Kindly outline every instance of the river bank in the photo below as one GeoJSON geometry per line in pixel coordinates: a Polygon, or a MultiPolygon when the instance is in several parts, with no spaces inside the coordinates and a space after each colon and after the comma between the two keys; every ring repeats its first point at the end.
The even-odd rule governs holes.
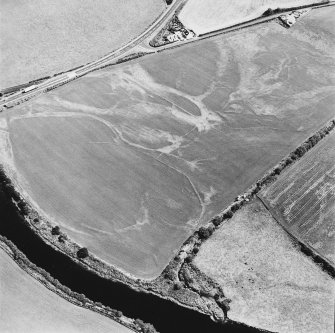
{"type": "MultiPolygon", "coordinates": [[[[12,261],[16,263],[19,268],[36,280],[45,287],[60,297],[73,304],[74,305],[90,310],[113,320],[134,331],[138,331],[140,328],[133,319],[127,318],[120,312],[106,307],[101,304],[93,302],[82,294],[75,293],[55,279],[46,271],[32,263],[28,259],[14,244],[5,237],[0,235],[0,247],[12,261]]],[[[7,270],[5,274],[8,274],[7,270]]]]}
{"type": "MultiPolygon", "coordinates": [[[[1,188],[0,193],[1,197],[0,214],[1,218],[0,229],[0,234],[11,240],[16,246],[27,257],[29,261],[42,268],[61,284],[67,287],[73,292],[85,295],[88,300],[99,302],[106,306],[123,312],[125,317],[137,318],[152,323],[159,332],[171,332],[181,330],[185,332],[222,332],[223,328],[227,332],[257,332],[258,330],[249,328],[243,325],[231,323],[224,326],[214,322],[207,316],[193,310],[182,307],[172,302],[149,293],[136,291],[123,284],[101,277],[79,264],[75,263],[64,254],[48,245],[28,227],[28,223],[23,217],[12,197],[7,197],[8,185],[1,178],[1,188]]],[[[91,304],[87,299],[84,303],[91,304]]]]}
{"type": "MultiPolygon", "coordinates": [[[[184,244],[179,253],[170,263],[158,278],[152,281],[147,281],[133,278],[121,272],[91,255],[84,259],[80,259],[76,256],[80,246],[72,242],[64,235],[54,235],[52,231],[54,226],[34,210],[16,190],[3,169],[1,173],[2,214],[5,218],[0,226],[0,234],[11,240],[32,262],[41,267],[73,291],[87,295],[91,299],[118,310],[124,311],[127,316],[134,318],[138,317],[159,327],[164,320],[159,313],[158,309],[175,317],[185,324],[184,329],[188,329],[190,321],[196,323],[195,328],[201,328],[204,322],[207,328],[213,325],[213,333],[221,326],[211,321],[209,316],[219,322],[227,322],[227,313],[229,309],[229,299],[226,299],[221,289],[212,281],[208,278],[193,279],[190,284],[187,265],[191,262],[202,242],[207,239],[220,224],[231,216],[264,186],[275,179],[283,169],[299,158],[334,128],[335,122],[331,121],[310,138],[305,141],[292,153],[285,158],[250,189],[204,227],[195,232],[184,244]],[[107,298],[104,289],[110,289],[114,297],[107,298]],[[149,314],[143,309],[143,304],[149,304],[149,314]],[[69,276],[62,276],[71,272],[69,276]],[[60,263],[58,267],[54,262],[60,263]],[[134,298],[138,299],[134,304],[134,298]]],[[[228,330],[233,332],[235,324],[228,321],[228,330]]],[[[161,332],[165,332],[166,323],[163,329],[159,328],[161,332]]],[[[247,331],[253,329],[243,327],[247,331]]]]}

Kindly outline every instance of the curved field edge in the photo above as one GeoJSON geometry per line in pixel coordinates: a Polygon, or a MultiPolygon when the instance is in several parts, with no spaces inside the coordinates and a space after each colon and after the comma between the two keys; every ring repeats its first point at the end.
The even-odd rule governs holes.
{"type": "MultiPolygon", "coordinates": [[[[292,152],[285,157],[244,193],[238,196],[233,203],[226,208],[219,214],[212,219],[207,225],[200,228],[191,235],[181,248],[178,256],[184,260],[188,258],[187,262],[191,262],[193,257],[199,251],[194,249],[199,248],[203,242],[211,236],[215,230],[219,228],[225,220],[231,219],[235,212],[239,210],[242,206],[246,204],[254,197],[264,188],[275,181],[282,171],[296,162],[306,154],[311,149],[326,136],[335,129],[335,119],[330,121],[318,131],[303,142],[292,152]]],[[[327,268],[327,264],[323,263],[325,267],[323,268],[327,268]]],[[[165,271],[169,270],[169,266],[167,266],[165,271]]]]}
{"type": "MultiPolygon", "coordinates": [[[[329,105],[333,96],[332,95],[324,101],[316,104],[320,107],[320,112],[316,112],[317,108],[310,107],[306,110],[303,108],[298,111],[295,111],[297,107],[302,103],[306,104],[306,100],[304,98],[302,100],[299,95],[296,94],[292,96],[293,102],[289,96],[290,91],[285,90],[293,84],[293,85],[298,83],[295,81],[289,81],[289,84],[283,84],[285,86],[284,92],[288,97],[283,100],[288,100],[295,105],[291,111],[291,106],[287,105],[287,110],[284,105],[275,110],[274,105],[270,102],[271,112],[276,114],[283,113],[284,120],[277,122],[276,118],[258,115],[242,116],[240,113],[244,106],[244,102],[240,101],[238,109],[241,108],[236,114],[232,114],[232,110],[235,109],[235,105],[227,109],[227,116],[225,116],[223,111],[220,110],[213,114],[216,119],[216,114],[220,117],[221,114],[228,118],[228,120],[220,120],[219,118],[213,121],[214,124],[218,123],[217,128],[222,128],[222,132],[224,132],[217,135],[213,135],[209,132],[209,134],[205,133],[203,134],[199,131],[193,131],[192,134],[186,137],[181,148],[175,151],[171,155],[177,155],[179,152],[184,154],[183,159],[178,159],[178,161],[172,156],[164,154],[158,159],[182,170],[183,174],[187,172],[194,180],[193,183],[199,183],[198,192],[203,192],[205,196],[210,184],[214,178],[217,180],[216,185],[213,184],[214,189],[217,188],[217,192],[224,194],[221,196],[211,196],[213,205],[208,208],[208,214],[200,223],[206,223],[214,214],[219,213],[223,207],[229,204],[239,194],[260,178],[270,168],[289,151],[293,149],[303,139],[315,131],[316,127],[320,126],[320,119],[317,126],[314,121],[317,118],[316,114],[319,113],[318,117],[322,115],[322,119],[329,119],[329,114],[326,118],[323,116],[329,112],[331,115],[333,112],[329,105]],[[201,149],[201,145],[196,142],[189,147],[185,147],[188,142],[191,142],[194,137],[204,137],[204,140],[206,140],[206,144],[208,144],[209,149],[201,149]],[[195,156],[197,156],[196,158],[204,157],[215,158],[217,161],[195,162],[195,156]],[[298,114],[300,119],[303,117],[306,119],[301,123],[294,117],[294,114],[298,114]],[[213,150],[213,153],[211,153],[213,147],[216,145],[222,147],[216,152],[213,150]],[[235,182],[238,181],[240,186],[237,190],[235,190],[235,182]],[[286,116],[287,114],[293,114],[293,118],[286,116]],[[304,125],[304,128],[297,128],[299,125],[304,125]],[[195,168],[193,173],[194,166],[199,166],[199,170],[195,168]],[[199,180],[200,178],[198,175],[201,175],[202,184],[199,180]],[[314,126],[312,131],[308,127],[314,126]],[[204,183],[204,190],[200,189],[204,183]],[[252,153],[249,155],[248,152],[244,153],[246,150],[252,153]],[[212,207],[215,207],[211,213],[210,210],[212,207]],[[253,176],[250,180],[250,174],[252,173],[253,176]],[[213,172],[210,175],[207,170],[213,172]],[[229,149],[233,153],[229,154],[229,149]],[[246,137],[245,133],[250,135],[246,137]],[[260,161],[259,164],[256,164],[257,161],[260,161]],[[176,164],[182,164],[182,167],[176,164]],[[239,127],[243,127],[243,129],[239,129],[239,127]],[[292,147],[288,149],[287,146],[292,147]],[[231,195],[228,193],[233,192],[231,195]],[[222,166],[220,166],[222,160],[222,166]],[[226,179],[230,179],[227,182],[226,179]],[[235,135],[237,139],[235,140],[235,135]],[[248,185],[245,184],[246,181],[248,185]],[[253,161],[256,161],[254,164],[253,161]],[[219,185],[222,183],[222,186],[219,185]]],[[[51,135],[54,128],[59,133],[59,130],[61,131],[72,133],[71,127],[67,130],[64,128],[57,130],[53,120],[50,118],[43,119],[45,126],[42,126],[42,132],[39,132],[36,130],[37,124],[41,124],[42,119],[30,120],[30,119],[25,120],[24,126],[28,131],[36,134],[33,135],[37,138],[34,144],[30,137],[24,135],[24,132],[21,130],[16,130],[19,120],[13,121],[10,112],[8,113],[9,120],[6,127],[5,124],[3,128],[9,132],[9,142],[13,144],[14,164],[18,170],[18,177],[22,177],[20,178],[21,185],[26,180],[25,190],[30,194],[31,200],[35,200],[36,202],[47,215],[53,219],[55,224],[59,224],[64,227],[64,230],[68,230],[70,236],[78,243],[88,247],[90,251],[102,259],[115,265],[127,270],[124,252],[115,250],[111,247],[111,251],[105,251],[107,255],[117,257],[117,259],[120,259],[118,263],[117,260],[109,261],[106,257],[100,256],[99,252],[94,252],[94,247],[87,241],[85,239],[86,236],[83,235],[79,237],[79,233],[77,231],[81,225],[87,224],[89,226],[97,227],[97,218],[94,216],[85,219],[81,217],[79,218],[80,212],[74,214],[67,214],[63,219],[61,212],[66,212],[69,203],[64,194],[69,193],[71,197],[71,193],[74,194],[70,188],[69,191],[66,190],[56,191],[56,186],[53,185],[52,182],[49,183],[47,180],[51,176],[54,176],[53,173],[48,172],[50,170],[48,166],[52,160],[51,155],[42,155],[44,143],[38,148],[40,138],[41,142],[45,142],[46,145],[49,141],[52,148],[44,150],[48,153],[48,151],[52,154],[55,150],[52,146],[53,141],[55,144],[58,141],[50,140],[48,141],[48,134],[51,135]],[[35,195],[36,184],[41,189],[45,188],[40,185],[45,184],[45,186],[52,190],[45,196],[42,189],[42,195],[35,195]],[[56,206],[59,203],[54,198],[64,198],[63,205],[60,205],[59,213],[54,209],[48,209],[56,206]],[[75,227],[77,235],[66,227],[68,226],[72,221],[77,222],[77,226],[76,223],[73,223],[72,227],[75,227]],[[36,178],[30,176],[26,170],[28,168],[34,173],[35,172],[36,178]],[[49,206],[45,206],[45,197],[51,204],[49,206]],[[41,175],[36,175],[36,170],[41,170],[41,175]],[[47,133],[47,138],[44,139],[42,134],[47,133]],[[36,150],[38,151],[36,155],[32,153],[36,150]],[[15,136],[18,137],[20,140],[15,140],[15,136]],[[28,121],[34,121],[34,123],[27,123],[28,121]],[[34,164],[30,162],[26,162],[32,160],[34,161],[34,164]],[[27,149],[24,144],[26,142],[27,149]],[[49,176],[46,179],[45,176],[49,176]],[[19,154],[22,152],[22,155],[19,154]],[[46,164],[45,161],[48,161],[46,164]]],[[[110,85],[113,90],[113,86],[115,87],[118,83],[120,79],[118,77],[125,77],[121,75],[125,70],[122,68],[115,73],[109,73],[109,71],[102,73],[93,74],[92,77],[93,80],[90,85],[86,83],[86,79],[83,82],[78,82],[79,87],[77,85],[71,88],[75,95],[70,94],[70,96],[66,97],[69,94],[68,89],[63,89],[54,94],[51,94],[51,96],[45,96],[45,99],[34,102],[32,106],[28,105],[23,108],[25,113],[28,111],[27,118],[30,118],[30,114],[35,114],[39,117],[43,115],[56,115],[56,109],[53,108],[50,110],[50,97],[52,102],[56,100],[56,98],[61,98],[61,102],[73,101],[73,99],[78,102],[80,100],[81,100],[82,105],[107,105],[107,111],[99,111],[99,108],[90,109],[90,116],[94,113],[99,119],[96,120],[99,120],[103,118],[103,121],[106,119],[109,122],[105,124],[111,124],[113,128],[122,129],[123,125],[129,125],[132,131],[124,130],[121,133],[123,136],[126,136],[126,140],[123,141],[126,145],[131,146],[127,143],[133,144],[139,141],[145,141],[145,140],[139,140],[132,138],[130,140],[127,131],[129,134],[142,132],[142,126],[133,123],[132,125],[129,119],[130,117],[124,116],[121,123],[114,125],[114,117],[109,117],[114,112],[109,110],[109,102],[110,100],[108,94],[105,94],[105,90],[99,89],[103,95],[106,95],[106,99],[104,97],[100,98],[100,94],[89,98],[89,100],[86,100],[83,95],[83,98],[81,97],[84,92],[86,93],[86,87],[93,87],[96,83],[98,88],[102,87],[98,82],[101,82],[100,77],[102,75],[104,78],[103,82],[109,82],[109,76],[117,77],[115,80],[115,84],[110,85]],[[108,115],[100,116],[100,114],[107,113],[108,115]],[[44,112],[43,110],[47,104],[49,104],[44,112]],[[30,113],[29,110],[32,107],[32,113],[30,113]],[[43,108],[38,106],[44,104],[43,108]],[[99,79],[95,79],[96,75],[98,76],[99,79]]],[[[114,225],[114,214],[120,215],[123,218],[127,216],[127,209],[124,211],[118,209],[111,209],[112,205],[106,200],[107,203],[106,207],[110,208],[107,211],[109,213],[104,215],[106,215],[105,221],[109,228],[99,228],[99,231],[89,231],[89,229],[86,229],[86,226],[80,230],[85,232],[86,230],[88,238],[96,239],[96,243],[98,248],[100,246],[103,249],[103,246],[100,245],[104,239],[108,239],[108,237],[111,239],[118,236],[116,231],[110,238],[107,234],[102,234],[100,231],[113,231],[113,228],[108,226],[114,225]]],[[[174,133],[178,131],[182,134],[192,127],[188,125],[178,125],[185,121],[178,121],[179,115],[183,115],[182,113],[178,112],[177,117],[172,114],[172,117],[170,117],[170,111],[166,110],[164,105],[164,109],[159,107],[160,115],[164,113],[169,115],[168,118],[173,118],[173,125],[165,125],[165,122],[162,122],[158,125],[156,120],[143,120],[143,125],[155,130],[158,126],[164,127],[166,133],[171,133],[173,129],[174,133]],[[177,121],[174,118],[177,118],[177,121]]],[[[178,230],[180,226],[185,227],[186,230],[188,229],[187,235],[181,239],[177,246],[173,246],[173,254],[171,250],[171,256],[167,255],[164,257],[164,262],[162,261],[159,267],[156,264],[157,269],[154,276],[136,274],[136,270],[127,263],[132,268],[129,272],[140,278],[155,278],[161,273],[161,271],[169,261],[174,254],[177,251],[182,243],[193,231],[190,224],[190,228],[186,227],[181,223],[181,215],[177,210],[175,215],[178,222],[178,230]]],[[[151,230],[158,230],[158,225],[160,226],[160,219],[152,214],[152,225],[148,224],[142,227],[141,230],[135,232],[134,229],[126,230],[124,234],[126,237],[135,236],[134,238],[138,237],[141,242],[142,239],[154,239],[154,237],[151,237],[151,230]],[[143,234],[146,236],[148,234],[149,237],[144,238],[143,234]]],[[[160,243],[153,251],[156,258],[153,258],[153,255],[150,254],[150,247],[152,247],[152,242],[147,242],[149,250],[141,259],[144,258],[143,262],[148,263],[147,265],[149,267],[150,262],[153,263],[152,268],[155,264],[153,259],[159,258],[159,254],[166,253],[165,249],[168,246],[164,244],[160,245],[160,243]]],[[[69,111],[70,108],[76,107],[72,112],[67,114],[70,115],[70,118],[73,118],[72,115],[83,115],[83,112],[76,112],[76,114],[73,111],[80,111],[81,107],[77,106],[74,104],[59,104],[58,102],[56,104],[57,111],[69,111]],[[70,105],[63,110],[63,106],[70,105]]],[[[267,105],[264,111],[255,107],[259,103],[261,104],[263,99],[264,102],[270,97],[269,92],[273,91],[272,89],[277,86],[267,88],[265,92],[267,97],[264,97],[262,100],[257,100],[254,107],[253,107],[258,113],[262,114],[270,111],[267,105]]],[[[249,79],[246,81],[241,78],[239,81],[243,83],[237,83],[234,85],[233,91],[239,91],[245,89],[243,87],[248,86],[253,81],[249,79]]],[[[137,108],[137,106],[147,104],[149,106],[147,102],[140,102],[140,99],[143,100],[143,96],[147,96],[147,93],[143,92],[142,97],[132,99],[129,99],[129,103],[137,108]]],[[[213,44],[211,46],[208,44],[203,45],[206,49],[213,49],[208,57],[206,57],[212,59],[212,53],[216,52],[219,46],[223,47],[224,44],[216,42],[213,44]]],[[[112,192],[114,190],[115,198],[123,198],[121,195],[121,186],[111,186],[106,182],[107,186],[112,192]]],[[[191,125],[194,121],[200,121],[195,123],[198,125],[203,118],[207,127],[208,122],[206,121],[206,109],[204,108],[202,114],[205,116],[200,118],[199,116],[190,118],[192,122],[189,122],[191,125]]],[[[67,164],[71,163],[63,163],[55,168],[56,170],[64,170],[62,173],[68,175],[67,164]]],[[[99,198],[103,186],[96,186],[98,194],[92,192],[91,196],[93,202],[94,198],[99,198]]],[[[128,111],[120,110],[125,107],[128,109],[128,103],[117,109],[116,113],[119,114],[123,113],[124,115],[128,115],[128,111]]],[[[71,177],[67,178],[59,178],[58,184],[69,184],[71,180],[71,177]]],[[[135,114],[144,119],[146,114],[145,110],[147,109],[143,108],[143,111],[140,112],[136,111],[134,113],[131,112],[129,115],[135,114]]],[[[226,74],[229,81],[230,77],[235,78],[235,64],[232,76],[229,74],[231,66],[229,62],[226,67],[229,68],[229,72],[226,74]]],[[[148,143],[141,143],[140,149],[143,152],[148,151],[147,149],[149,145],[148,143]]],[[[144,68],[148,74],[148,66],[145,64],[139,64],[136,62],[136,68],[144,68]]],[[[140,201],[136,198],[136,200],[132,200],[131,196],[128,197],[129,211],[134,201],[140,201]]],[[[131,220],[130,219],[124,224],[128,226],[128,224],[135,224],[135,213],[131,220]]],[[[94,173],[98,175],[102,179],[105,178],[103,173],[99,171],[96,168],[94,173]]],[[[172,216],[168,213],[166,218],[167,224],[175,221],[172,221],[172,216]]],[[[203,89],[207,89],[207,91],[214,91],[213,89],[207,89],[206,86],[209,81],[206,81],[201,85],[203,89]]],[[[330,89],[328,88],[315,101],[320,100],[321,96],[328,95],[330,89]]],[[[110,171],[114,178],[119,173],[114,171],[114,165],[110,171]]],[[[137,76],[137,72],[132,70],[133,64],[131,67],[131,76],[135,78],[137,76]]],[[[213,102],[208,102],[208,106],[211,103],[215,104],[215,101],[217,98],[214,92],[213,95],[215,96],[210,100],[213,102]]],[[[78,197],[78,200],[82,196],[79,192],[76,200],[71,201],[71,206],[75,204],[78,197]]],[[[119,100],[119,94],[114,97],[113,95],[112,100],[113,102],[117,102],[119,100]]],[[[53,146],[68,147],[68,144],[57,144],[53,146]]],[[[222,58],[222,55],[219,57],[219,54],[215,54],[213,58],[217,57],[218,61],[222,58]]],[[[238,33],[236,38],[238,43],[242,43],[238,33]]],[[[264,27],[264,34],[268,33],[269,27],[264,27]]],[[[180,93],[181,96],[191,97],[190,94],[180,93]]],[[[282,99],[282,94],[276,91],[276,96],[279,95],[280,100],[282,99]]],[[[135,85],[133,83],[127,85],[127,89],[122,89],[126,91],[128,88],[135,85]]],[[[140,257],[140,252],[134,252],[136,255],[134,257],[140,257]]],[[[203,98],[202,97],[206,95],[203,95],[196,99],[200,102],[203,98]]],[[[195,59],[196,55],[195,52],[189,52],[189,54],[194,56],[195,59]]],[[[280,33],[283,29],[277,25],[276,26],[280,33]]],[[[250,94],[250,92],[246,95],[252,99],[253,93],[250,94]]],[[[121,218],[115,221],[115,225],[120,223],[121,218]]],[[[164,236],[167,240],[167,244],[174,243],[164,236]]],[[[184,57],[179,61],[183,67],[184,57]]],[[[158,144],[162,146],[166,139],[160,140],[162,143],[158,144]]],[[[86,193],[88,189],[84,187],[82,193],[86,193]]],[[[95,158],[86,159],[87,161],[95,161],[95,158]]],[[[104,162],[101,164],[107,166],[106,168],[109,168],[108,164],[104,162]]],[[[90,184],[97,184],[91,181],[91,178],[86,178],[89,179],[90,184]]],[[[152,150],[153,153],[151,155],[156,156],[156,151],[152,150]]],[[[324,71],[319,67],[317,67],[322,74],[324,71]]],[[[174,74],[171,83],[174,81],[176,76],[174,74]]],[[[171,90],[178,94],[178,89],[171,90]]],[[[102,131],[93,130],[94,134],[102,131]]],[[[131,259],[133,256],[131,252],[128,256],[131,259]]],[[[248,60],[252,63],[253,62],[253,57],[250,61],[249,56],[248,56],[248,60]]],[[[156,63],[159,64],[161,61],[157,58],[156,63]]],[[[102,211],[101,209],[96,210],[97,213],[100,213],[102,211]]],[[[287,38],[290,33],[284,32],[287,38]]],[[[133,248],[131,241],[128,247],[133,248]]],[[[16,109],[14,111],[13,119],[15,118],[16,109]]],[[[111,90],[109,85],[106,92],[111,90]]],[[[63,159],[66,155],[61,152],[63,159]]],[[[159,193],[159,186],[155,185],[159,193]]],[[[246,35],[251,36],[247,30],[246,35]]],[[[308,28],[309,31],[309,26],[304,28],[304,31],[308,28]]],[[[98,150],[94,147],[90,150],[98,150]]],[[[66,157],[65,160],[70,161],[70,159],[66,157]]],[[[175,194],[170,198],[176,198],[175,194]]],[[[100,206],[94,205],[94,209],[100,206]]],[[[165,235],[169,235],[171,237],[170,233],[165,233],[165,235]]],[[[266,59],[268,59],[268,54],[266,53],[266,59]]],[[[149,83],[150,76],[148,78],[147,83],[149,83]]],[[[206,197],[201,198],[204,204],[204,198],[206,197]]],[[[146,62],[151,62],[149,58],[146,62]]],[[[109,145],[104,145],[103,147],[108,147],[109,145]]],[[[172,146],[171,149],[178,146],[172,146]]],[[[296,87],[300,87],[300,80],[299,80],[299,86],[296,87]]],[[[130,111],[133,106],[129,107],[130,111]]],[[[125,177],[124,182],[128,179],[125,177]]],[[[199,56],[202,60],[203,56],[199,56]]],[[[124,74],[128,78],[128,74],[124,74]]],[[[298,76],[298,75],[290,75],[290,76],[298,76]]],[[[84,140],[80,140],[80,142],[84,142],[84,140]]],[[[251,35],[254,35],[254,30],[251,35]]],[[[200,71],[200,66],[197,66],[200,71]]],[[[205,75],[200,75],[206,78],[205,75]]],[[[20,113],[21,108],[17,113],[20,113]]],[[[77,129],[77,126],[74,126],[75,129],[77,129]]],[[[98,199],[95,199],[100,204],[98,199]]],[[[256,67],[260,68],[258,64],[256,67]]],[[[272,69],[270,72],[272,76],[272,69]]],[[[72,123],[74,120],[70,119],[72,123]]],[[[105,152],[107,149],[103,148],[105,152]]],[[[156,106],[153,108],[158,109],[156,106]]],[[[246,109],[245,112],[249,113],[246,109]]],[[[138,90],[136,87],[134,90],[138,90]]],[[[97,149],[100,145],[97,145],[97,149]]],[[[84,180],[86,177],[82,177],[84,180]]],[[[163,191],[161,187],[160,191],[163,191]]],[[[88,202],[90,204],[91,199],[88,202]]],[[[175,239],[178,237],[172,237],[175,239]]],[[[135,246],[136,242],[133,242],[135,246]]],[[[61,113],[58,112],[59,116],[61,113]]],[[[65,142],[68,140],[64,139],[65,142]]],[[[152,59],[154,61],[154,56],[152,59]]],[[[207,61],[202,61],[208,63],[207,61]]],[[[210,68],[215,68],[211,66],[210,68]]],[[[327,66],[329,72],[329,67],[327,66]]],[[[286,68],[284,72],[286,73],[286,68]]],[[[86,78],[91,80],[91,78],[86,78]]],[[[150,108],[148,110],[153,110],[150,108]]],[[[85,114],[85,119],[87,115],[85,114]]],[[[64,136],[59,136],[64,138],[64,136]]],[[[150,206],[146,204],[145,206],[150,206]]],[[[135,260],[132,261],[136,263],[135,260]]],[[[233,43],[232,50],[234,45],[233,43]]],[[[280,54],[283,54],[279,51],[280,54]]],[[[156,85],[153,88],[156,88],[156,85]]],[[[232,98],[235,100],[235,97],[232,98]]],[[[107,196],[104,196],[109,199],[107,196]]],[[[157,244],[156,240],[155,245],[157,244]]],[[[314,104],[314,100],[312,102],[314,104]]],[[[207,113],[207,114],[211,114],[211,113],[207,113]]]]}
{"type": "Polygon", "coordinates": [[[111,319],[136,332],[141,331],[141,327],[136,324],[135,320],[126,317],[119,311],[110,308],[110,307],[99,304],[89,299],[84,295],[73,291],[61,284],[58,280],[53,278],[50,274],[30,261],[13,243],[4,236],[0,235],[0,247],[21,269],[43,285],[45,287],[67,301],[75,305],[92,311],[111,319]]]}
{"type": "Polygon", "coordinates": [[[6,171],[10,172],[10,168],[6,170],[6,168],[0,165],[0,182],[5,194],[15,205],[23,223],[29,228],[47,245],[59,252],[65,255],[72,261],[74,265],[78,265],[89,272],[96,274],[102,278],[115,282],[121,283],[138,292],[154,294],[153,295],[173,302],[179,305],[199,312],[210,316],[215,319],[220,318],[224,319],[221,309],[216,306],[216,302],[212,305],[213,309],[206,304],[197,293],[185,289],[181,290],[175,290],[172,282],[164,279],[162,284],[158,279],[151,281],[140,280],[125,274],[114,267],[98,259],[90,253],[85,259],[78,258],[77,253],[81,246],[75,243],[62,233],[59,235],[53,235],[52,231],[54,227],[48,220],[43,217],[26,201],[24,196],[16,190],[6,171]],[[62,236],[62,241],[59,240],[59,236],[62,236]]]}
{"type": "Polygon", "coordinates": [[[265,186],[276,179],[282,170],[296,161],[335,128],[335,120],[331,120],[312,136],[306,140],[282,160],[261,179],[238,198],[205,226],[194,232],[184,243],[179,252],[170,262],[159,277],[151,281],[137,279],[120,271],[111,265],[107,264],[90,254],[84,259],[79,259],[76,254],[81,247],[69,239],[61,243],[56,236],[52,235],[53,225],[25,201],[24,196],[20,195],[7,175],[11,173],[10,168],[2,167],[0,173],[2,183],[6,185],[6,194],[14,200],[29,227],[49,245],[67,255],[73,261],[88,270],[113,281],[120,282],[137,291],[144,292],[149,292],[155,295],[172,301],[180,305],[197,310],[212,317],[216,321],[227,322],[227,313],[229,319],[229,302],[215,283],[209,278],[201,280],[208,281],[203,285],[199,284],[199,288],[191,288],[184,275],[179,273],[190,263],[204,241],[226,220],[232,217],[235,212],[252,198],[265,186]]]}

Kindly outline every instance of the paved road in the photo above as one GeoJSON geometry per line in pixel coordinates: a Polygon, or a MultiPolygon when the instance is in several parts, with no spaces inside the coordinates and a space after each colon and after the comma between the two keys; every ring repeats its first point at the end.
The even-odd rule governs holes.
{"type": "MultiPolygon", "coordinates": [[[[282,15],[289,13],[293,11],[293,9],[287,11],[272,15],[258,18],[242,23],[229,27],[228,27],[201,35],[189,40],[180,41],[162,46],[155,48],[161,52],[163,50],[172,48],[176,48],[182,46],[186,44],[194,43],[200,41],[204,39],[210,38],[227,33],[238,30],[261,24],[276,19],[282,15]]],[[[318,5],[310,6],[306,6],[306,8],[312,8],[314,9],[324,7],[333,6],[335,5],[335,1],[331,1],[331,2],[318,5]]],[[[152,37],[150,36],[151,37],[145,41],[148,46],[150,41],[152,37]]],[[[150,47],[152,51],[152,49],[149,45],[148,52],[150,47]]]]}
{"type": "Polygon", "coordinates": [[[29,99],[58,86],[66,83],[104,66],[115,62],[121,58],[130,54],[132,49],[154,33],[154,31],[158,30],[172,17],[175,12],[186,0],[175,0],[173,4],[169,6],[165,12],[145,31],[140,35],[122,47],[93,62],[83,66],[75,71],[78,76],[70,78],[67,73],[59,75],[40,83],[36,89],[26,93],[20,92],[8,97],[5,101],[0,102],[0,111],[2,111],[6,108],[19,104],[29,99]]]}
{"type": "MultiPolygon", "coordinates": [[[[75,71],[77,75],[76,77],[69,78],[67,74],[63,74],[45,81],[38,85],[38,88],[26,93],[17,93],[7,98],[5,102],[0,102],[0,111],[4,110],[6,107],[10,107],[21,103],[44,92],[66,83],[104,66],[115,63],[122,58],[128,55],[132,54],[132,51],[139,45],[145,48],[150,52],[160,52],[168,49],[182,46],[186,44],[193,43],[205,39],[237,30],[257,25],[275,19],[284,14],[293,11],[291,10],[265,17],[261,17],[250,21],[226,28],[202,35],[193,39],[169,44],[155,48],[149,46],[149,42],[152,38],[153,34],[161,29],[186,0],[175,0],[175,1],[147,30],[124,46],[97,60],[81,67],[75,71]]],[[[335,5],[334,1],[329,3],[313,6],[313,8],[317,8],[335,5]]]]}

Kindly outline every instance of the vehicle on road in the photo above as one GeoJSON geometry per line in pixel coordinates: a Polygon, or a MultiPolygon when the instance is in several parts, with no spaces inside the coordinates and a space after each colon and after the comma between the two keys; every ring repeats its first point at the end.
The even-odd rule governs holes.
{"type": "Polygon", "coordinates": [[[31,91],[37,88],[37,85],[32,85],[28,87],[23,89],[22,88],[22,93],[26,93],[31,91]]]}

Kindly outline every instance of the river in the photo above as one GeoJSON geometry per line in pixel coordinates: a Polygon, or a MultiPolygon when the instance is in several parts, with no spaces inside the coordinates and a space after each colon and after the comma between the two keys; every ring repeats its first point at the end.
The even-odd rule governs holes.
{"type": "Polygon", "coordinates": [[[162,333],[185,332],[199,333],[216,332],[224,333],[237,332],[259,332],[261,331],[238,324],[231,324],[223,326],[212,321],[209,317],[192,310],[179,306],[172,302],[150,294],[137,292],[122,284],[110,281],[86,270],[63,254],[55,250],[44,242],[24,223],[15,206],[3,191],[3,183],[0,183],[0,234],[8,238],[24,253],[31,262],[47,271],[64,285],[77,292],[82,293],[92,300],[121,311],[127,316],[133,318],[139,318],[154,325],[157,330],[162,333]]]}

